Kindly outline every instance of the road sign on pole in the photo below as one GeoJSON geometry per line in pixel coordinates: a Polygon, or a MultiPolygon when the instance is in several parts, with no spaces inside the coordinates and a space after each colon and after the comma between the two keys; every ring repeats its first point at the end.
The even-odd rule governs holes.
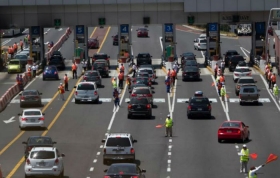
{"type": "Polygon", "coordinates": [[[39,37],[40,35],[40,26],[32,26],[31,29],[31,36],[34,37],[39,37]]]}
{"type": "Polygon", "coordinates": [[[84,35],[85,30],[84,29],[84,25],[76,25],[76,35],[84,35]]]}
{"type": "Polygon", "coordinates": [[[127,24],[121,24],[120,26],[120,30],[121,34],[128,34],[129,32],[129,25],[127,24]]]}

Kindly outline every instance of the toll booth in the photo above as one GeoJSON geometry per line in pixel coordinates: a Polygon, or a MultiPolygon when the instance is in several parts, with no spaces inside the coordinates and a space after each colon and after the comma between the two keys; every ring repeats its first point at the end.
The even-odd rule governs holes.
{"type": "Polygon", "coordinates": [[[29,57],[32,58],[33,58],[33,62],[37,62],[38,63],[42,61],[43,61],[45,51],[44,44],[44,31],[42,27],[38,26],[32,26],[29,30],[29,37],[30,35],[29,42],[29,57]]]}
{"type": "MultiPolygon", "coordinates": [[[[251,45],[252,43],[252,50],[253,56],[252,54],[251,58],[254,57],[254,58],[258,56],[262,56],[263,59],[265,59],[264,54],[265,56],[265,48],[266,26],[266,22],[256,22],[252,24],[253,33],[252,38],[251,45]]],[[[249,59],[252,61],[255,59],[249,59]]]]}
{"type": "Polygon", "coordinates": [[[207,26],[206,30],[207,42],[207,46],[206,53],[209,58],[213,58],[213,56],[216,56],[215,59],[220,58],[221,54],[220,51],[220,24],[218,23],[208,23],[207,26]]]}
{"type": "Polygon", "coordinates": [[[165,23],[167,24],[163,24],[162,32],[163,36],[161,40],[162,45],[163,49],[162,59],[162,63],[164,66],[166,62],[170,62],[172,63],[177,60],[176,48],[176,44],[178,43],[175,42],[176,38],[176,30],[174,30],[174,24],[170,23],[165,23]]]}

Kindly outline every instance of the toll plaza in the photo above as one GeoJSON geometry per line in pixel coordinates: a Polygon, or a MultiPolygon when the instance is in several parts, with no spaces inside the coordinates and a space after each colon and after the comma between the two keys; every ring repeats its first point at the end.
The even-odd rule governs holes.
{"type": "Polygon", "coordinates": [[[176,26],[172,23],[165,23],[167,24],[163,24],[162,33],[162,40],[161,38],[163,50],[162,59],[162,65],[166,66],[166,68],[172,68],[173,62],[177,60],[176,47],[176,41],[175,43],[176,35],[176,30],[174,30],[174,26],[176,26]],[[172,66],[167,66],[169,64],[172,66]],[[168,62],[170,63],[167,63],[168,62]]]}
{"type": "Polygon", "coordinates": [[[38,26],[31,26],[29,29],[29,35],[30,37],[28,43],[29,41],[29,56],[27,61],[26,70],[27,72],[28,66],[33,65],[34,62],[38,62],[43,60],[45,51],[44,44],[44,30],[42,27],[38,26]]]}
{"type": "Polygon", "coordinates": [[[252,24],[253,30],[252,41],[251,39],[252,45],[252,52],[254,57],[258,56],[262,56],[264,59],[265,51],[265,46],[266,28],[266,22],[256,22],[252,24]]]}
{"type": "Polygon", "coordinates": [[[87,29],[89,29],[84,25],[76,25],[75,29],[74,38],[74,54],[73,63],[75,63],[77,67],[77,75],[78,77],[82,75],[83,70],[82,66],[81,61],[85,59],[85,56],[88,56],[88,47],[87,43],[88,39],[88,33],[87,29]]]}
{"type": "Polygon", "coordinates": [[[133,57],[131,53],[131,38],[130,25],[128,24],[121,24],[119,25],[118,36],[119,51],[118,56],[118,66],[119,68],[122,63],[124,65],[125,71],[124,75],[127,75],[129,70],[129,64],[128,62],[130,58],[134,58],[133,57]]]}
{"type": "MultiPolygon", "coordinates": [[[[209,60],[215,61],[219,61],[221,57],[220,50],[221,52],[220,41],[220,24],[218,23],[209,23],[207,24],[206,33],[207,45],[206,52],[206,56],[209,56],[209,60]]],[[[216,63],[214,62],[212,62],[211,65],[212,68],[214,68],[216,63]]]]}

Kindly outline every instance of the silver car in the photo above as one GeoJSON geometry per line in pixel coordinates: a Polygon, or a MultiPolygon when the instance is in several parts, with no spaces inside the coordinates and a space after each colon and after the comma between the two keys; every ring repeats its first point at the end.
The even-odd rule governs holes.
{"type": "Polygon", "coordinates": [[[149,103],[153,106],[153,93],[150,87],[137,87],[133,88],[133,89],[131,93],[130,98],[135,97],[144,97],[148,99],[149,103]]]}
{"type": "Polygon", "coordinates": [[[237,66],[234,71],[233,74],[233,79],[236,83],[237,81],[240,77],[248,76],[251,76],[252,70],[248,67],[243,67],[243,66],[241,67],[237,66]]]}
{"type": "Polygon", "coordinates": [[[75,103],[84,102],[92,102],[99,103],[99,96],[97,86],[95,82],[81,82],[76,86],[73,87],[76,88],[75,95],[75,103]]]}
{"type": "Polygon", "coordinates": [[[149,75],[149,77],[153,83],[155,83],[156,75],[155,76],[155,71],[151,68],[142,68],[141,66],[139,67],[137,72],[147,72],[149,75]]]}
{"type": "Polygon", "coordinates": [[[44,113],[39,109],[25,109],[20,113],[18,114],[19,118],[19,128],[22,129],[29,127],[37,127],[46,128],[44,120],[45,120],[44,113]]]}
{"type": "Polygon", "coordinates": [[[19,94],[20,98],[20,107],[25,107],[23,106],[31,105],[42,106],[41,95],[43,94],[41,93],[37,90],[24,90],[23,92],[19,94]]]}
{"type": "Polygon", "coordinates": [[[197,38],[199,39],[195,39],[194,42],[194,49],[199,51],[204,50],[206,50],[207,46],[207,40],[202,38],[197,38]]]}
{"type": "Polygon", "coordinates": [[[53,147],[33,147],[28,157],[25,162],[25,166],[24,168],[25,174],[25,178],[33,176],[46,176],[48,177],[53,176],[60,177],[64,177],[64,168],[63,157],[65,157],[66,156],[62,153],[61,155],[57,148],[53,147]]]}
{"type": "Polygon", "coordinates": [[[86,71],[83,77],[84,82],[94,82],[99,86],[103,85],[102,84],[102,78],[99,72],[100,71],[94,70],[89,70],[91,71],[86,71]]]}

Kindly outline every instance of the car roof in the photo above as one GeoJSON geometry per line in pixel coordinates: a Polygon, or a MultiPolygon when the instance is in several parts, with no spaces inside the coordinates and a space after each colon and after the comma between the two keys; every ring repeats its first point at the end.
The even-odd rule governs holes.
{"type": "Polygon", "coordinates": [[[96,70],[89,70],[84,73],[91,73],[95,72],[98,73],[98,71],[96,70]]]}
{"type": "Polygon", "coordinates": [[[242,79],[253,79],[253,77],[249,76],[243,76],[245,77],[240,77],[239,80],[242,79]]]}
{"type": "Polygon", "coordinates": [[[9,61],[20,61],[20,59],[12,59],[9,61]]]}
{"type": "Polygon", "coordinates": [[[139,67],[138,70],[153,70],[153,68],[151,67],[139,67]]]}
{"type": "Polygon", "coordinates": [[[51,140],[51,137],[49,136],[31,136],[28,138],[50,138],[51,140]]]}
{"type": "Polygon", "coordinates": [[[124,165],[135,166],[136,168],[137,164],[135,163],[115,163],[111,164],[111,166],[122,165],[123,166],[124,165]]]}
{"type": "Polygon", "coordinates": [[[94,85],[96,83],[92,82],[79,82],[78,85],[83,84],[90,84],[94,85]]]}
{"type": "Polygon", "coordinates": [[[33,147],[31,151],[43,151],[41,150],[48,151],[53,151],[57,148],[53,147],[33,147]]]}
{"type": "Polygon", "coordinates": [[[131,134],[129,133],[110,133],[106,136],[109,137],[115,137],[119,136],[124,137],[130,137],[131,134]]]}
{"type": "Polygon", "coordinates": [[[237,66],[236,69],[249,69],[249,67],[247,66],[237,66]]]}
{"type": "Polygon", "coordinates": [[[146,55],[150,55],[150,53],[138,53],[138,55],[144,55],[142,54],[146,55]]]}
{"type": "Polygon", "coordinates": [[[209,101],[209,98],[205,96],[192,96],[189,98],[194,99],[208,99],[209,101]]]}
{"type": "Polygon", "coordinates": [[[48,65],[50,66],[45,66],[45,69],[49,67],[52,68],[56,68],[56,66],[54,65],[48,65]]]}
{"type": "Polygon", "coordinates": [[[41,110],[39,109],[24,109],[23,112],[28,111],[40,111],[41,113],[41,110]]]}
{"type": "Polygon", "coordinates": [[[36,91],[37,92],[39,90],[33,89],[26,89],[21,92],[25,92],[36,91]]]}
{"type": "Polygon", "coordinates": [[[106,55],[108,54],[102,53],[96,53],[93,55],[106,55]]]}
{"type": "Polygon", "coordinates": [[[146,86],[138,86],[133,89],[150,89],[150,87],[146,86]]]}

